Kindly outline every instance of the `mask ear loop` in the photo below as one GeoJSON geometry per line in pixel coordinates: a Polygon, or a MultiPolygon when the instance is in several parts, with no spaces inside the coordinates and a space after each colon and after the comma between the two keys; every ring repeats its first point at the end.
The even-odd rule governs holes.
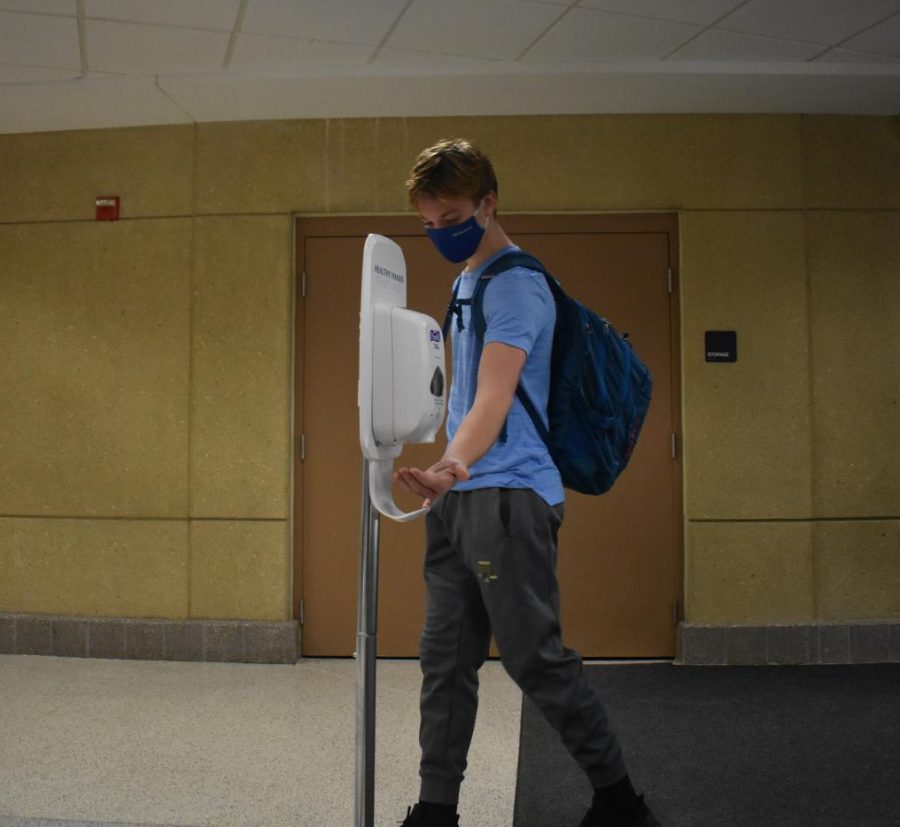
{"type": "MultiPolygon", "coordinates": [[[[485,223],[482,229],[486,233],[490,224],[491,216],[487,213],[485,223]]],[[[475,212],[476,216],[483,206],[483,202],[484,198],[482,198],[480,202],[478,207],[475,212]]]]}

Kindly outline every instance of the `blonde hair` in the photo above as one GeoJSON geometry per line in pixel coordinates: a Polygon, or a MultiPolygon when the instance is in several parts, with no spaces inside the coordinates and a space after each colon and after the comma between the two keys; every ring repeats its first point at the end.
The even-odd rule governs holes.
{"type": "Polygon", "coordinates": [[[414,205],[421,196],[440,198],[465,196],[477,202],[490,192],[497,192],[498,186],[493,167],[488,157],[466,139],[459,138],[442,140],[421,152],[415,161],[406,184],[410,201],[414,205]]]}

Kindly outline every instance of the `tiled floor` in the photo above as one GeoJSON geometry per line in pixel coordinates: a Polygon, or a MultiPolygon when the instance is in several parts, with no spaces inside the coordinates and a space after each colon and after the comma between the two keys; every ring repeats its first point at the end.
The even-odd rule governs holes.
{"type": "MultiPolygon", "coordinates": [[[[106,660],[0,655],[0,827],[62,827],[67,824],[208,825],[222,827],[351,827],[353,816],[356,661],[347,660],[305,660],[293,666],[106,660]]],[[[522,695],[496,662],[482,668],[481,704],[460,811],[464,822],[489,827],[510,827],[512,819],[522,695]]],[[[394,827],[417,795],[419,669],[417,661],[378,661],[376,827],[394,827]]]]}

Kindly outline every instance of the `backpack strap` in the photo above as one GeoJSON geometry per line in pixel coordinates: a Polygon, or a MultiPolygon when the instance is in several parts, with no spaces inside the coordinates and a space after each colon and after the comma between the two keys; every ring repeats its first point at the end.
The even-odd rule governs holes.
{"type": "Polygon", "coordinates": [[[472,299],[459,300],[458,296],[461,280],[458,279],[454,286],[450,302],[447,307],[444,320],[442,326],[442,332],[445,342],[448,339],[453,315],[457,315],[457,325],[459,330],[464,330],[464,325],[462,315],[462,305],[471,305],[472,299]]]}
{"type": "MultiPolygon", "coordinates": [[[[472,322],[477,339],[482,344],[486,331],[486,322],[483,311],[484,293],[492,277],[515,267],[520,267],[542,273],[555,300],[564,295],[558,283],[547,271],[539,260],[527,253],[519,251],[512,251],[501,256],[489,265],[481,275],[471,300],[472,306],[472,322]]],[[[539,436],[549,446],[550,435],[536,407],[520,383],[516,385],[516,395],[531,419],[539,436]]],[[[501,442],[507,442],[507,424],[505,420],[500,437],[501,442]]],[[[461,326],[461,313],[458,320],[461,326]]]]}
{"type": "Polygon", "coordinates": [[[457,280],[453,290],[450,302],[447,307],[442,327],[444,339],[448,338],[453,316],[457,316],[457,326],[459,330],[464,329],[462,306],[473,305],[472,317],[477,337],[483,340],[486,330],[486,324],[482,308],[484,291],[490,278],[509,269],[520,266],[543,273],[555,298],[557,297],[560,289],[557,283],[545,270],[539,260],[526,253],[515,251],[503,255],[490,265],[481,276],[472,297],[468,299],[457,299],[461,281],[457,280]]]}

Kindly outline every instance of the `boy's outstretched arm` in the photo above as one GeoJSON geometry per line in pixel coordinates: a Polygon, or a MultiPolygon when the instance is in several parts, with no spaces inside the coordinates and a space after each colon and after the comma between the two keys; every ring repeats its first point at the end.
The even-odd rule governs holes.
{"type": "Polygon", "coordinates": [[[496,442],[509,412],[527,354],[519,348],[492,341],[484,347],[479,364],[477,389],[473,406],[465,417],[441,460],[427,469],[401,467],[394,475],[394,479],[416,494],[426,498],[426,505],[451,488],[456,482],[470,478],[468,468],[484,455],[496,442]]]}

